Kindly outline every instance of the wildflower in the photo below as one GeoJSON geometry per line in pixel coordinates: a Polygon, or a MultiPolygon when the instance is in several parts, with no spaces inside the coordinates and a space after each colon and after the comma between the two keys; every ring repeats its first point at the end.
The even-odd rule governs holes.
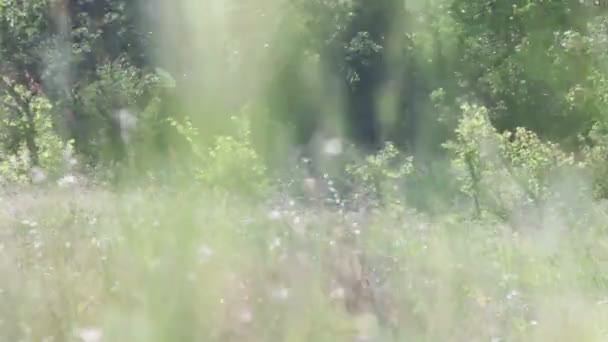
{"type": "Polygon", "coordinates": [[[66,187],[75,185],[77,182],[77,180],[75,176],[70,174],[67,175],[61,178],[57,181],[58,186],[62,187],[66,187]]]}
{"type": "Polygon", "coordinates": [[[341,154],[343,149],[341,139],[337,138],[332,138],[334,139],[329,139],[324,143],[323,152],[327,155],[332,156],[336,156],[341,154]]]}
{"type": "Polygon", "coordinates": [[[30,175],[31,181],[35,184],[39,184],[44,182],[47,178],[47,176],[46,172],[42,169],[38,167],[33,167],[30,171],[30,175]]]}
{"type": "Polygon", "coordinates": [[[214,255],[214,251],[210,247],[206,245],[203,245],[198,248],[197,253],[200,262],[204,262],[206,261],[214,255]]]}
{"type": "Polygon", "coordinates": [[[514,298],[519,296],[519,292],[517,290],[514,290],[510,291],[507,295],[507,299],[509,300],[514,299],[514,298]]]}
{"type": "Polygon", "coordinates": [[[247,308],[242,308],[239,313],[238,316],[239,321],[242,323],[249,323],[253,320],[253,316],[251,310],[247,308]]]}
{"type": "MultiPolygon", "coordinates": [[[[38,226],[38,223],[33,221],[27,220],[23,220],[20,222],[24,225],[34,228],[38,226]]],[[[34,233],[36,232],[31,232],[34,233]]]]}
{"type": "Polygon", "coordinates": [[[281,242],[280,238],[276,237],[271,243],[269,248],[270,248],[271,252],[272,251],[280,247],[281,243],[281,242]]]}
{"type": "Polygon", "coordinates": [[[272,220],[278,220],[281,216],[281,212],[275,209],[276,210],[272,210],[269,214],[269,218],[272,220]]]}
{"type": "Polygon", "coordinates": [[[84,328],[79,330],[78,335],[80,338],[82,342],[98,342],[102,340],[103,335],[102,331],[98,328],[84,328]]]}
{"type": "Polygon", "coordinates": [[[330,292],[329,297],[331,299],[343,299],[345,296],[345,291],[343,287],[337,287],[330,292]]]}
{"type": "Polygon", "coordinates": [[[286,287],[281,286],[272,290],[271,295],[274,298],[280,300],[284,300],[288,298],[289,296],[289,289],[286,287]]]}
{"type": "Polygon", "coordinates": [[[91,244],[96,247],[100,249],[102,244],[100,240],[95,237],[94,236],[91,240],[91,244]]]}

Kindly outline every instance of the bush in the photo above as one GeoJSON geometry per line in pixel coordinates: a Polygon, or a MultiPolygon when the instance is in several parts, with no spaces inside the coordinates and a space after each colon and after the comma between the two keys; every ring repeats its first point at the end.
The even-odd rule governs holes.
{"type": "MultiPolygon", "coordinates": [[[[51,116],[54,108],[47,97],[31,94],[25,87],[15,86],[16,95],[28,98],[27,106],[19,109],[16,104],[10,109],[4,108],[6,115],[0,123],[1,138],[0,157],[0,177],[4,184],[21,184],[31,182],[33,169],[37,166],[47,177],[58,178],[65,170],[67,161],[65,155],[73,149],[73,141],[66,142],[55,132],[51,116]]],[[[3,100],[9,104],[17,100],[8,96],[3,100]]]]}
{"type": "Polygon", "coordinates": [[[456,139],[443,145],[452,153],[452,165],[458,173],[461,191],[473,199],[477,214],[488,211],[506,219],[515,208],[521,205],[531,205],[539,209],[553,194],[552,179],[566,168],[576,168],[583,166],[576,163],[572,155],[564,153],[557,144],[541,141],[536,134],[523,128],[518,128],[513,132],[498,133],[490,122],[487,107],[465,103],[462,107],[463,115],[456,130],[456,139]]]}
{"type": "Polygon", "coordinates": [[[583,154],[585,162],[590,170],[593,183],[593,194],[595,198],[608,198],[608,132],[603,124],[597,123],[593,127],[588,136],[591,144],[587,145],[583,148],[583,154]]]}
{"type": "Polygon", "coordinates": [[[73,140],[65,142],[54,130],[50,114],[52,107],[50,103],[46,98],[41,97],[37,97],[32,100],[31,105],[32,112],[35,113],[34,118],[34,124],[36,128],[35,142],[38,149],[38,158],[39,166],[48,172],[50,176],[55,177],[60,176],[65,169],[67,161],[65,156],[70,154],[73,149],[73,140]]]}
{"type": "Polygon", "coordinates": [[[152,140],[162,133],[166,123],[161,110],[161,95],[163,89],[175,87],[174,81],[168,73],[159,69],[152,73],[148,73],[132,65],[126,59],[118,59],[110,63],[103,64],[96,69],[95,81],[86,85],[79,93],[79,99],[80,109],[84,115],[85,129],[75,133],[80,136],[79,147],[83,153],[90,157],[93,163],[102,162],[110,163],[136,159],[141,163],[140,157],[149,154],[152,140]]]}
{"type": "Polygon", "coordinates": [[[364,193],[371,194],[381,198],[385,198],[396,195],[399,188],[400,181],[403,181],[405,176],[411,173],[413,169],[413,157],[403,158],[395,146],[391,143],[387,142],[382,150],[373,155],[367,156],[362,162],[348,164],[345,171],[354,179],[355,185],[362,187],[364,193]]]}
{"type": "Polygon", "coordinates": [[[184,123],[171,119],[170,124],[177,130],[178,134],[186,140],[192,149],[194,160],[194,177],[207,187],[239,192],[252,195],[261,195],[269,189],[270,184],[266,176],[266,167],[258,154],[252,146],[249,120],[245,117],[231,117],[237,130],[235,135],[223,135],[217,136],[211,146],[202,149],[198,142],[199,132],[187,117],[184,123]]]}

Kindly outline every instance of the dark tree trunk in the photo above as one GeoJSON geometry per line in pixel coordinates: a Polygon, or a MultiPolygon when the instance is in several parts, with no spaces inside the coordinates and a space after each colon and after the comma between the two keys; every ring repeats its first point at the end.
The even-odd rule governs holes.
{"type": "Polygon", "coordinates": [[[26,145],[30,154],[30,160],[33,166],[39,166],[39,150],[35,139],[37,132],[36,128],[34,115],[31,111],[28,104],[24,111],[27,122],[25,133],[25,139],[26,145]]]}
{"type": "Polygon", "coordinates": [[[366,149],[375,149],[379,144],[379,137],[378,126],[376,120],[376,111],[374,97],[375,84],[361,82],[360,86],[350,91],[348,95],[348,108],[350,131],[350,139],[356,142],[366,149]]]}

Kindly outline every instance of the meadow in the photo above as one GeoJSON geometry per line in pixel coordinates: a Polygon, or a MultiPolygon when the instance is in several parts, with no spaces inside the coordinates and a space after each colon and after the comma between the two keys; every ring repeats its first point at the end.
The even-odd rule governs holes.
{"type": "Polygon", "coordinates": [[[573,215],[549,209],[537,226],[508,224],[490,216],[477,218],[461,213],[427,214],[409,207],[397,197],[386,198],[383,206],[361,205],[355,210],[340,199],[291,197],[290,191],[280,192],[266,200],[247,200],[226,192],[148,187],[111,191],[95,185],[72,184],[64,187],[30,188],[2,195],[0,259],[0,340],[5,341],[446,341],[600,341],[608,338],[608,273],[608,208],[601,203],[585,203],[585,211],[573,215]]]}
{"type": "Polygon", "coordinates": [[[384,0],[146,0],[0,0],[0,342],[13,342],[376,341],[608,341],[608,14],[590,1],[384,0]]]}

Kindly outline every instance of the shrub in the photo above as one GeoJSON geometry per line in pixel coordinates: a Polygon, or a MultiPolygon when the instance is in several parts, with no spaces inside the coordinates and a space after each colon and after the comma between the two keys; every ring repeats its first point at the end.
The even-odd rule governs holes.
{"type": "Polygon", "coordinates": [[[132,160],[150,152],[151,142],[165,128],[166,120],[162,117],[161,104],[161,94],[163,89],[174,87],[174,81],[168,73],[159,69],[152,73],[145,72],[132,65],[126,59],[120,58],[114,61],[102,65],[97,68],[94,81],[88,84],[79,91],[78,96],[80,108],[84,116],[81,120],[86,123],[83,130],[76,132],[80,137],[78,147],[95,162],[122,162],[126,159],[132,160]],[[125,119],[120,112],[128,113],[125,119]]]}
{"type": "Polygon", "coordinates": [[[593,182],[593,195],[597,198],[608,198],[608,132],[604,124],[596,123],[593,127],[588,135],[591,144],[586,145],[583,149],[584,160],[590,171],[593,182]]]}
{"type": "Polygon", "coordinates": [[[73,140],[65,142],[54,130],[50,114],[51,114],[52,106],[46,97],[35,97],[30,104],[31,110],[34,114],[34,124],[36,128],[35,142],[38,150],[38,158],[39,166],[48,172],[50,176],[58,176],[63,172],[67,162],[64,157],[68,153],[73,150],[73,140]]]}
{"type": "Polygon", "coordinates": [[[536,134],[523,128],[518,128],[513,132],[499,133],[491,124],[487,107],[465,103],[462,107],[463,115],[456,130],[456,139],[448,142],[444,146],[452,153],[452,165],[458,173],[458,180],[461,185],[461,191],[472,198],[478,215],[486,210],[505,218],[518,206],[524,204],[540,208],[552,195],[552,180],[562,169],[570,167],[578,167],[572,155],[564,153],[557,144],[541,141],[536,134]]]}
{"type": "Polygon", "coordinates": [[[405,157],[404,159],[393,143],[387,142],[383,148],[375,154],[367,156],[362,162],[357,162],[347,165],[346,172],[353,177],[355,184],[363,187],[365,193],[372,194],[386,198],[388,196],[396,195],[399,183],[404,177],[412,172],[413,168],[413,157],[405,157]]]}
{"type": "Polygon", "coordinates": [[[211,188],[232,191],[236,191],[252,195],[260,195],[267,191],[270,185],[266,175],[266,167],[258,154],[253,147],[251,140],[250,122],[246,117],[232,117],[232,122],[236,125],[236,135],[222,135],[215,137],[212,145],[207,148],[201,148],[197,140],[199,132],[188,118],[182,123],[170,119],[171,125],[177,130],[178,134],[186,140],[191,147],[195,164],[195,178],[203,184],[211,188]]]}
{"type": "MultiPolygon", "coordinates": [[[[66,142],[54,131],[52,116],[53,107],[49,99],[43,96],[31,94],[25,87],[15,86],[16,95],[28,98],[27,107],[20,108],[14,105],[10,108],[3,108],[7,115],[0,121],[1,140],[0,153],[0,176],[5,184],[17,183],[21,184],[31,181],[32,167],[39,167],[47,175],[53,178],[57,177],[65,170],[66,162],[64,155],[73,148],[73,141],[66,142]]],[[[9,104],[16,102],[10,95],[3,100],[9,104]]]]}

